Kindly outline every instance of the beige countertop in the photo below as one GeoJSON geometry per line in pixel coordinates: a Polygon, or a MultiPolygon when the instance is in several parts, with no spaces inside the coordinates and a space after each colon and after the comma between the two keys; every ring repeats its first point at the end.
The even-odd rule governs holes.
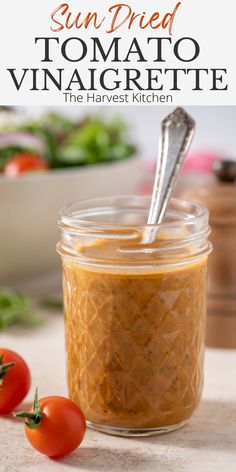
{"type": "MultiPolygon", "coordinates": [[[[231,472],[236,471],[236,350],[207,350],[205,368],[205,383],[203,399],[198,411],[185,427],[180,430],[166,435],[135,439],[130,439],[114,437],[88,430],[84,441],[79,449],[71,455],[59,461],[51,460],[39,454],[32,449],[24,437],[22,424],[7,417],[0,417],[0,472],[67,472],[75,470],[105,472],[116,472],[124,470],[128,472],[138,471],[143,472],[231,472]]],[[[49,313],[44,325],[33,330],[23,331],[13,331],[6,333],[0,333],[0,345],[14,350],[22,354],[27,361],[32,371],[33,381],[32,389],[25,403],[32,402],[34,387],[39,386],[40,397],[52,394],[66,395],[64,344],[63,322],[61,314],[49,313]]]]}

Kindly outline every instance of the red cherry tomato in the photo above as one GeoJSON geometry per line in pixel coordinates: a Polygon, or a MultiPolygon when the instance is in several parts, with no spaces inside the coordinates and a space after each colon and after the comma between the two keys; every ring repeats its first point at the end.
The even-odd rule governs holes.
{"type": "Polygon", "coordinates": [[[48,169],[48,163],[41,157],[35,154],[31,153],[18,153],[13,156],[6,164],[4,168],[4,174],[10,177],[14,177],[19,175],[23,173],[35,171],[40,171],[48,169]]]}
{"type": "Polygon", "coordinates": [[[41,453],[52,458],[57,458],[65,456],[75,450],[81,443],[85,435],[86,427],[85,417],[79,407],[73,402],[66,398],[58,396],[51,396],[38,400],[36,391],[34,405],[29,413],[23,412],[15,414],[14,416],[25,418],[25,434],[32,446],[41,453]]]}
{"type": "Polygon", "coordinates": [[[27,394],[29,390],[31,380],[29,368],[21,356],[11,350],[0,348],[0,414],[6,414],[10,412],[19,404],[20,404],[27,394]]]}

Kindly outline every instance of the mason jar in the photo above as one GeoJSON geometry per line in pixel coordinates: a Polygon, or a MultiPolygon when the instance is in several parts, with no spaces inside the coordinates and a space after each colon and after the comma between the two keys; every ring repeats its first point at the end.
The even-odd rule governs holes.
{"type": "Polygon", "coordinates": [[[59,225],[61,229],[61,239],[57,247],[62,259],[68,385],[70,398],[80,406],[85,415],[88,426],[103,432],[120,435],[147,435],[166,432],[179,428],[191,417],[199,402],[202,391],[206,308],[207,261],[211,246],[209,242],[208,211],[200,205],[185,201],[172,199],[163,223],[155,225],[146,225],[150,203],[150,197],[126,197],[102,198],[67,206],[60,213],[59,225]]]}

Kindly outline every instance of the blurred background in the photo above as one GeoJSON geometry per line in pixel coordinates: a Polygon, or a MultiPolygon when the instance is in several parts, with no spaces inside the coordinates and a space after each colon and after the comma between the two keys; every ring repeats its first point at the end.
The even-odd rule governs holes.
{"type": "MultiPolygon", "coordinates": [[[[151,159],[156,156],[160,125],[160,121],[174,108],[169,106],[159,107],[143,106],[139,107],[133,106],[90,106],[80,106],[76,107],[53,107],[49,109],[53,111],[75,119],[79,119],[90,114],[104,116],[109,118],[117,115],[122,117],[128,124],[130,128],[130,136],[136,144],[140,152],[145,159],[151,159]]],[[[214,107],[190,106],[185,109],[194,117],[197,122],[197,128],[195,138],[192,146],[192,150],[201,150],[220,153],[224,154],[230,157],[236,158],[236,135],[235,131],[236,115],[236,107],[223,106],[219,107],[214,107]]],[[[22,109],[33,116],[39,116],[46,111],[44,107],[31,107],[22,109]]]]}
{"type": "MultiPolygon", "coordinates": [[[[55,247],[60,235],[57,225],[59,209],[68,203],[101,196],[129,194],[147,194],[151,193],[157,157],[161,120],[172,111],[173,107],[130,106],[88,107],[32,107],[0,108],[0,287],[12,291],[24,292],[52,298],[54,293],[60,298],[61,275],[59,257],[56,253],[55,247]]],[[[187,112],[196,120],[197,128],[193,143],[176,188],[175,195],[185,198],[199,201],[209,208],[214,244],[219,250],[214,257],[214,273],[210,280],[211,299],[210,310],[232,314],[236,312],[236,259],[231,256],[234,252],[232,245],[236,236],[236,169],[236,107],[196,107],[186,107],[187,112]],[[230,258],[220,259],[217,254],[226,254],[230,249],[230,258]],[[222,294],[219,303],[215,301],[215,292],[222,294]]],[[[0,293],[0,330],[1,326],[1,304],[6,304],[0,293]]],[[[236,336],[231,342],[236,345],[236,336]]],[[[234,328],[230,325],[229,334],[234,328]]]]}

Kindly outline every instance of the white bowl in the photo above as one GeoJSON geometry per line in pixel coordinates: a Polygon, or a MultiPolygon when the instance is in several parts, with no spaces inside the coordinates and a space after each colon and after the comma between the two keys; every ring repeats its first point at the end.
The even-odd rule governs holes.
{"type": "Polygon", "coordinates": [[[127,160],[79,168],[54,170],[49,172],[34,174],[29,174],[13,179],[0,176],[0,216],[1,220],[0,243],[0,284],[14,284],[17,280],[46,273],[53,272],[59,267],[60,261],[55,249],[56,243],[59,238],[59,231],[57,227],[57,219],[60,208],[70,202],[77,202],[85,199],[103,196],[129,194],[137,192],[142,173],[142,166],[139,158],[131,158],[127,160]]]}

